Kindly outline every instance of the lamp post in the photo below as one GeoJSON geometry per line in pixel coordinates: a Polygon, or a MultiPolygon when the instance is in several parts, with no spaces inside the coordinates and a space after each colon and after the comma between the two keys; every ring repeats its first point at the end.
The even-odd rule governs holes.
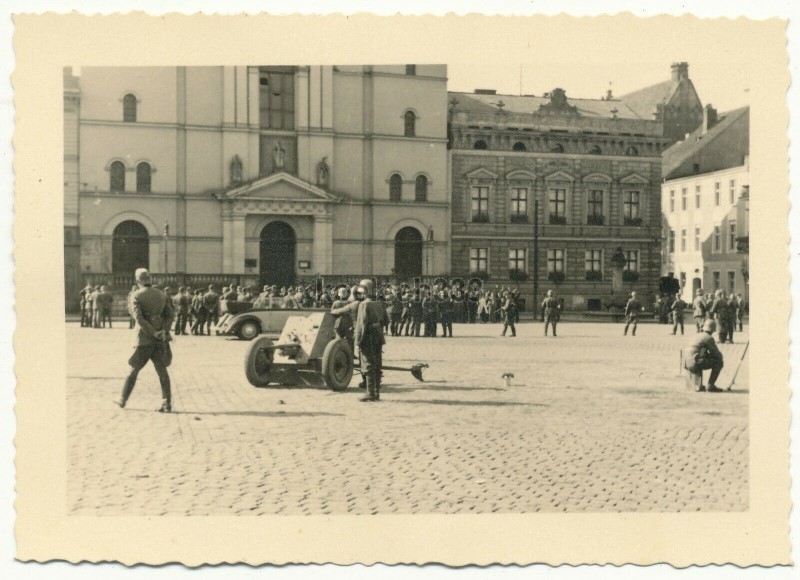
{"type": "Polygon", "coordinates": [[[427,230],[427,240],[428,250],[426,253],[426,275],[431,276],[432,274],[432,268],[433,258],[432,254],[434,245],[434,234],[432,225],[430,225],[427,230]]]}
{"type": "Polygon", "coordinates": [[[166,275],[168,272],[168,247],[169,229],[169,225],[167,220],[165,220],[164,225],[164,274],[166,275]]]}
{"type": "Polygon", "coordinates": [[[538,278],[539,274],[538,227],[539,202],[538,197],[535,197],[534,202],[533,231],[533,306],[532,311],[534,316],[534,320],[536,319],[538,310],[538,278]]]}

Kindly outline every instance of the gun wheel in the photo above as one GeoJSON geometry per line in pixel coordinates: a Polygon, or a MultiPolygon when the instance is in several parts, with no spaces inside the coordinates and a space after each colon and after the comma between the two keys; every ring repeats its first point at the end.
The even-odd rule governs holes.
{"type": "Polygon", "coordinates": [[[272,340],[267,337],[262,337],[252,342],[249,348],[245,360],[245,373],[247,378],[251,385],[258,387],[265,387],[271,383],[274,358],[274,351],[265,349],[273,345],[272,340]]]}
{"type": "Polygon", "coordinates": [[[321,362],[321,374],[326,384],[333,390],[338,391],[342,391],[346,389],[351,381],[353,373],[353,353],[346,339],[338,338],[329,343],[326,347],[321,362]]]}

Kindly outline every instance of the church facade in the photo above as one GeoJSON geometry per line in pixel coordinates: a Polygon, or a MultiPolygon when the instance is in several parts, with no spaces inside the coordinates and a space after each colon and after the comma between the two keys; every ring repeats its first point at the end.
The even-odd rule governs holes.
{"type": "Polygon", "coordinates": [[[99,283],[129,277],[136,267],[146,267],[157,274],[233,275],[257,284],[290,284],[299,279],[322,275],[393,275],[405,278],[449,271],[449,216],[447,192],[447,115],[446,66],[433,65],[384,66],[95,67],[65,71],[64,117],[65,201],[65,269],[67,307],[74,307],[78,290],[87,279],[99,283]]]}

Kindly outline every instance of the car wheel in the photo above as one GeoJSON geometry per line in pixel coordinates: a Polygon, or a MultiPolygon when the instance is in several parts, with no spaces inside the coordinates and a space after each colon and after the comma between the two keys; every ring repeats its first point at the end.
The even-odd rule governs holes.
{"type": "Polygon", "coordinates": [[[250,384],[257,387],[266,387],[272,380],[273,376],[274,350],[266,348],[272,346],[272,340],[267,337],[262,337],[251,344],[246,355],[244,364],[246,377],[250,384]]]}
{"type": "Polygon", "coordinates": [[[254,339],[260,334],[261,330],[260,326],[257,321],[251,320],[247,320],[242,323],[239,327],[237,331],[237,335],[241,340],[245,340],[249,341],[254,339]]]}
{"type": "Polygon", "coordinates": [[[332,389],[336,391],[342,391],[346,389],[351,381],[353,373],[353,353],[346,339],[338,338],[329,343],[326,347],[321,362],[321,372],[326,384],[332,389]]]}

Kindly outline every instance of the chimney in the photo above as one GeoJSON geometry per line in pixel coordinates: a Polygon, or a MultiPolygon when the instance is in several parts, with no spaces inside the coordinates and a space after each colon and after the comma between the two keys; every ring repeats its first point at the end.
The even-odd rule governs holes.
{"type": "Polygon", "coordinates": [[[606,100],[612,100],[613,98],[612,89],[608,89],[607,92],[605,99],[606,100]]]}
{"type": "Polygon", "coordinates": [[[689,78],[688,71],[688,62],[677,62],[671,64],[671,81],[678,81],[689,78]]]}
{"type": "Polygon", "coordinates": [[[496,89],[475,89],[474,94],[487,95],[495,95],[496,93],[496,89]]]}
{"type": "Polygon", "coordinates": [[[705,133],[716,125],[718,118],[717,111],[711,104],[707,104],[703,110],[703,116],[702,133],[705,133]]]}

